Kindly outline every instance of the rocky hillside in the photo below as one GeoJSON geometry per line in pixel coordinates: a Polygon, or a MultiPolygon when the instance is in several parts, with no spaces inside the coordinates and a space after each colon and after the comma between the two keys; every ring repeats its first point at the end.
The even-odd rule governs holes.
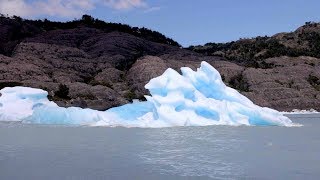
{"type": "MultiPolygon", "coordinates": [[[[82,26],[89,27],[100,30],[106,33],[115,31],[122,32],[133,35],[137,37],[151,41],[170,45],[175,46],[180,46],[178,43],[171,39],[166,37],[161,33],[144,28],[132,27],[124,24],[116,23],[108,23],[92,17],[88,15],[83,15],[81,19],[68,22],[53,22],[46,19],[44,20],[26,20],[16,16],[11,17],[7,17],[1,14],[0,15],[0,26],[1,24],[0,33],[0,54],[10,55],[14,49],[15,46],[28,37],[32,37],[39,34],[49,31],[54,30],[65,30],[77,28],[82,26]]],[[[75,40],[75,45],[79,45],[84,37],[78,36],[79,40],[75,40]]]]}
{"type": "Polygon", "coordinates": [[[320,58],[320,23],[307,22],[305,25],[292,32],[288,33],[279,33],[273,36],[269,37],[265,36],[248,39],[243,39],[226,43],[208,43],[202,46],[190,46],[188,49],[192,50],[199,53],[211,56],[221,56],[233,61],[240,62],[245,65],[250,66],[257,66],[257,62],[261,61],[268,58],[283,56],[297,57],[302,56],[308,56],[313,57],[320,58]]]}
{"type": "Polygon", "coordinates": [[[203,54],[181,48],[178,43],[156,32],[141,28],[134,28],[124,25],[107,23],[85,16],[80,20],[64,23],[46,21],[36,21],[24,20],[17,17],[9,18],[2,16],[0,20],[0,87],[23,85],[47,90],[50,98],[62,106],[76,106],[101,110],[127,103],[135,99],[144,100],[143,94],[149,94],[143,87],[151,78],[161,75],[166,69],[170,67],[178,70],[181,66],[187,66],[196,69],[202,61],[207,61],[220,71],[225,82],[253,100],[256,104],[275,108],[279,110],[306,109],[314,108],[320,110],[320,59],[305,56],[293,57],[284,56],[264,59],[262,63],[258,61],[259,67],[249,67],[240,62],[232,61],[224,57],[203,55],[203,54]]]}

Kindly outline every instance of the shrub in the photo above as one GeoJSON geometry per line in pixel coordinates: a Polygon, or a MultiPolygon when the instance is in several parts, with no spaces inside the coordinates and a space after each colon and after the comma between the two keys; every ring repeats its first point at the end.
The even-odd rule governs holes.
{"type": "Polygon", "coordinates": [[[128,101],[132,102],[133,99],[138,99],[140,101],[146,101],[146,98],[142,95],[138,95],[134,93],[134,92],[130,90],[130,91],[127,92],[124,96],[128,101]]]}
{"type": "Polygon", "coordinates": [[[293,79],[292,81],[291,79],[288,84],[288,87],[291,88],[292,88],[292,87],[294,83],[293,79]]]}
{"type": "Polygon", "coordinates": [[[59,87],[58,91],[55,92],[55,96],[56,96],[63,99],[70,99],[69,96],[69,89],[66,85],[62,84],[60,84],[59,87]]]}
{"type": "Polygon", "coordinates": [[[275,82],[281,85],[283,85],[283,84],[280,80],[276,79],[275,82]]]}
{"type": "Polygon", "coordinates": [[[132,101],[134,99],[136,99],[136,94],[132,91],[128,91],[124,96],[127,100],[132,101]]]}
{"type": "Polygon", "coordinates": [[[2,89],[6,87],[9,87],[22,86],[23,84],[19,82],[0,82],[0,89],[2,89]]]}
{"type": "Polygon", "coordinates": [[[320,79],[317,77],[310,74],[308,77],[307,81],[317,90],[320,91],[320,79]]]}
{"type": "Polygon", "coordinates": [[[231,78],[229,82],[229,83],[231,87],[240,91],[247,92],[249,92],[249,85],[245,79],[244,78],[242,74],[238,74],[240,75],[237,75],[231,78]]]}

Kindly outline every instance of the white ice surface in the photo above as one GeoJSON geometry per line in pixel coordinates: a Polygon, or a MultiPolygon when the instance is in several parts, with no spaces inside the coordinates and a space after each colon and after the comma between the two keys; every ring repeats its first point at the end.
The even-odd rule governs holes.
{"type": "Polygon", "coordinates": [[[25,123],[54,124],[93,125],[94,126],[114,126],[137,127],[161,127],[184,126],[228,125],[263,125],[292,126],[294,125],[290,119],[282,115],[282,113],[272,109],[258,106],[237,91],[229,87],[224,84],[218,71],[206,62],[202,62],[201,67],[194,71],[188,67],[181,68],[182,75],[170,68],[160,76],[151,80],[145,87],[150,91],[151,96],[146,96],[147,101],[143,102],[136,102],[118,107],[112,108],[106,111],[98,111],[90,109],[83,109],[75,107],[66,108],[60,107],[47,99],[47,92],[39,89],[24,87],[19,87],[5,88],[0,91],[2,95],[0,98],[0,121],[21,121],[25,123]]]}

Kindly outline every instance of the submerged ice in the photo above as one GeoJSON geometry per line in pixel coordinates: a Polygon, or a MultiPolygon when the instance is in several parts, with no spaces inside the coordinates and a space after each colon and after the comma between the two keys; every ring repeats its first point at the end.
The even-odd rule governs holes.
{"type": "Polygon", "coordinates": [[[168,69],[160,76],[153,79],[144,87],[150,91],[151,96],[145,96],[148,101],[142,102],[136,102],[118,107],[112,108],[106,111],[98,111],[90,109],[82,109],[77,107],[63,108],[48,100],[46,91],[25,87],[19,87],[5,88],[0,91],[2,95],[0,98],[0,121],[21,121],[25,123],[54,124],[93,125],[94,126],[114,126],[137,127],[156,127],[189,126],[224,125],[266,125],[293,126],[292,121],[277,111],[269,108],[258,106],[237,91],[229,87],[224,84],[218,71],[206,62],[202,62],[200,67],[195,71],[186,67],[181,68],[182,75],[172,69],[168,69]]]}

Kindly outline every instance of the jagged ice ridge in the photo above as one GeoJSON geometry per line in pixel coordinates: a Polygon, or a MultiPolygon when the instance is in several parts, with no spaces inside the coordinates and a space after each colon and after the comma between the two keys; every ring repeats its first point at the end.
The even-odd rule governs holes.
{"type": "Polygon", "coordinates": [[[224,84],[218,71],[206,62],[202,62],[200,67],[195,71],[186,67],[181,68],[182,75],[172,69],[168,69],[160,76],[153,79],[144,87],[150,91],[151,96],[145,96],[148,101],[142,102],[136,101],[132,103],[102,111],[72,107],[66,108],[60,107],[47,99],[48,93],[44,90],[25,87],[8,87],[1,90],[0,105],[0,121],[21,121],[24,123],[49,124],[85,125],[96,126],[114,126],[137,127],[157,127],[190,126],[225,125],[264,125],[293,126],[292,121],[277,111],[269,108],[258,106],[234,89],[228,87],[224,84]]]}

